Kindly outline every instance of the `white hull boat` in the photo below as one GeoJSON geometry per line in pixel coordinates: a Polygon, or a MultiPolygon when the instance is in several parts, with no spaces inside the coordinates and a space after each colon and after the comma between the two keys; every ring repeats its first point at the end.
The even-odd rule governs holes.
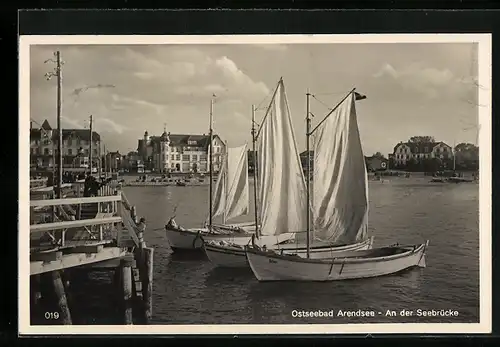
{"type": "Polygon", "coordinates": [[[425,255],[429,241],[423,244],[406,246],[392,246],[360,251],[347,252],[332,259],[306,259],[292,255],[282,255],[272,251],[263,251],[250,247],[246,247],[246,256],[253,273],[259,281],[330,281],[376,277],[396,273],[412,267],[426,268],[425,255]]]}
{"type": "MultiPolygon", "coordinates": [[[[211,232],[208,228],[200,228],[186,229],[181,227],[170,225],[170,223],[165,226],[166,232],[166,236],[172,250],[201,250],[205,242],[226,242],[240,246],[244,246],[249,244],[253,235],[256,227],[245,223],[246,227],[242,227],[237,225],[233,226],[214,225],[211,232]]],[[[271,243],[278,243],[287,241],[294,238],[294,234],[284,234],[277,236],[269,236],[267,240],[264,236],[264,241],[271,243]]]]}
{"type": "MultiPolygon", "coordinates": [[[[230,244],[225,242],[215,241],[206,242],[204,246],[207,256],[214,266],[218,267],[241,268],[249,268],[244,245],[230,244]]],[[[373,242],[373,236],[365,240],[356,244],[333,246],[328,244],[314,245],[310,247],[310,259],[326,259],[340,256],[346,252],[371,249],[373,242]]],[[[296,255],[303,258],[307,257],[307,249],[305,245],[289,244],[278,244],[266,248],[272,249],[287,255],[296,255]]]]}

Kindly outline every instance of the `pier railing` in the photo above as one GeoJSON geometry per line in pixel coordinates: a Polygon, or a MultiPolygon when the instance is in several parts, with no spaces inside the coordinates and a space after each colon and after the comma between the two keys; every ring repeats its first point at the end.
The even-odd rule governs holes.
{"type": "Polygon", "coordinates": [[[48,208],[52,215],[44,220],[32,220],[30,227],[30,239],[31,243],[30,248],[35,249],[41,248],[64,247],[84,243],[87,241],[111,241],[116,238],[116,233],[113,233],[117,223],[122,223],[122,218],[119,213],[118,203],[121,203],[121,194],[110,196],[84,197],[57,199],[35,200],[30,201],[30,208],[35,215],[34,209],[39,209],[48,208]],[[82,210],[82,205],[90,213],[89,217],[76,219],[72,212],[76,209],[82,210]]]}
{"type": "Polygon", "coordinates": [[[72,269],[77,268],[83,271],[102,270],[115,270],[114,283],[120,284],[119,295],[123,296],[124,324],[133,324],[132,310],[134,306],[141,314],[141,320],[147,324],[151,319],[152,309],[153,249],[146,247],[141,232],[137,233],[135,209],[114,181],[98,189],[97,196],[82,197],[83,182],[76,182],[68,186],[61,199],[45,198],[54,196],[52,186],[31,195],[42,199],[30,199],[30,265],[32,301],[35,306],[39,296],[43,297],[43,288],[39,285],[41,276],[52,278],[53,286],[57,299],[58,309],[61,314],[63,324],[72,324],[71,315],[65,291],[72,269]]]}

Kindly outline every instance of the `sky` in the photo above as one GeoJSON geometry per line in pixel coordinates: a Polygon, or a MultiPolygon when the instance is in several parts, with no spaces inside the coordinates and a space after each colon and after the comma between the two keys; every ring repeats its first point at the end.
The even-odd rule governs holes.
{"type": "Polygon", "coordinates": [[[215,93],[214,116],[214,132],[231,146],[251,144],[251,104],[258,106],[256,117],[257,123],[263,116],[279,78],[283,77],[299,149],[305,150],[306,90],[312,94],[310,110],[314,114],[313,127],[354,87],[368,98],[357,103],[358,120],[364,155],[380,152],[387,156],[398,142],[408,140],[411,136],[428,135],[450,144],[477,141],[478,94],[477,75],[477,45],[470,43],[372,43],[336,44],[191,45],[74,45],[56,46],[40,45],[30,46],[30,113],[36,127],[46,118],[52,126],[56,127],[56,79],[47,80],[45,74],[56,66],[46,59],[53,59],[54,50],[60,50],[63,62],[62,114],[61,119],[63,128],[89,128],[89,115],[93,115],[95,131],[99,132],[107,149],[125,154],[137,149],[137,141],[147,129],[150,135],[161,135],[165,126],[169,133],[208,134],[211,96],[215,93]]]}

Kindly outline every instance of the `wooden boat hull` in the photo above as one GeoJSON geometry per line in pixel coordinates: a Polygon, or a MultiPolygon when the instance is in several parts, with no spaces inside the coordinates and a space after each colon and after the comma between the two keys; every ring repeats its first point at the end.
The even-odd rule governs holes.
{"type": "Polygon", "coordinates": [[[393,246],[361,251],[345,252],[342,256],[331,259],[305,259],[298,256],[280,255],[272,251],[262,251],[250,247],[246,247],[246,256],[253,273],[259,281],[329,281],[375,277],[392,274],[413,267],[425,267],[425,254],[428,244],[428,240],[425,244],[408,246],[393,246]]]}
{"type": "MultiPolygon", "coordinates": [[[[227,245],[214,244],[210,243],[205,243],[205,251],[210,261],[217,267],[240,268],[248,268],[249,264],[247,260],[246,252],[243,246],[227,245]]],[[[373,242],[373,237],[371,237],[366,240],[355,244],[339,246],[333,247],[329,245],[312,246],[310,250],[310,255],[312,259],[322,259],[340,256],[346,252],[350,252],[358,250],[362,250],[371,249],[373,242]]],[[[290,244],[288,245],[276,245],[271,248],[278,249],[285,254],[293,255],[294,254],[299,256],[305,258],[307,254],[307,250],[302,244],[300,248],[295,245],[290,244]]]]}
{"type": "Polygon", "coordinates": [[[209,234],[207,229],[188,229],[182,230],[178,229],[166,228],[166,235],[172,249],[175,250],[201,250],[205,241],[222,241],[222,240],[244,246],[248,244],[251,238],[252,234],[245,233],[237,234],[209,234]]]}
{"type": "MultiPolygon", "coordinates": [[[[166,235],[170,245],[173,250],[201,250],[205,241],[206,242],[213,241],[218,242],[222,241],[235,244],[241,246],[245,246],[250,243],[253,233],[247,231],[243,232],[223,233],[209,233],[207,228],[193,229],[187,229],[173,228],[166,226],[166,235]]],[[[276,238],[275,236],[269,237],[264,237],[263,242],[269,244],[283,242],[288,240],[294,237],[294,234],[283,234],[276,238]]],[[[223,227],[222,229],[230,230],[223,227]]]]}

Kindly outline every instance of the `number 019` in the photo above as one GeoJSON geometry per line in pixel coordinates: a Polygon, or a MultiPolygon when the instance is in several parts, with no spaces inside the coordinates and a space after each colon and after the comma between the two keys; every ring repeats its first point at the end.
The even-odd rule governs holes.
{"type": "Polygon", "coordinates": [[[59,313],[57,312],[45,312],[44,317],[46,318],[44,319],[51,320],[55,320],[59,319],[59,313]]]}

